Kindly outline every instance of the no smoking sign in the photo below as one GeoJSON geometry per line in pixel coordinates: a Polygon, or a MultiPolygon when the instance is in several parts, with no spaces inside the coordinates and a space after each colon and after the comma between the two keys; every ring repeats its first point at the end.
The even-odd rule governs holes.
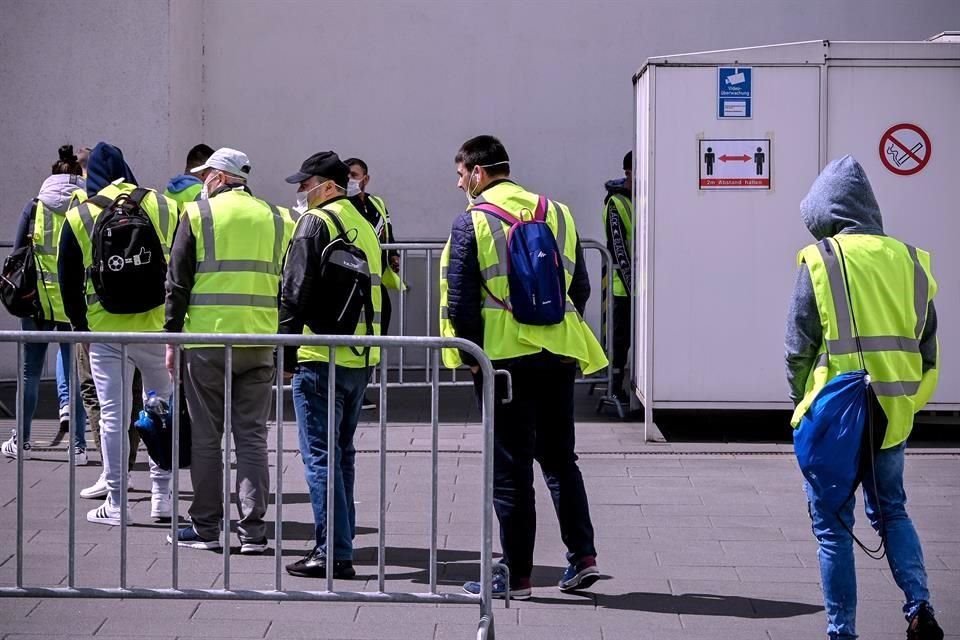
{"type": "Polygon", "coordinates": [[[930,138],[925,131],[916,125],[908,123],[902,123],[890,127],[880,139],[879,152],[882,163],[890,171],[898,175],[907,176],[920,172],[929,162],[932,150],[930,138]]]}

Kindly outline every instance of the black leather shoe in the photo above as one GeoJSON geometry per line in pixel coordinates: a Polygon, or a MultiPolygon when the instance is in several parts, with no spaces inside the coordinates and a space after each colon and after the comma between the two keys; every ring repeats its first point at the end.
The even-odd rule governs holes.
{"type": "Polygon", "coordinates": [[[944,633],[936,621],[933,614],[928,605],[924,603],[920,607],[915,615],[911,617],[908,624],[907,635],[907,640],[942,640],[944,637],[944,633]]]}
{"type": "MultiPolygon", "coordinates": [[[[291,575],[301,577],[326,578],[326,560],[325,552],[319,548],[315,548],[302,559],[286,566],[286,571],[291,575]]],[[[333,577],[339,579],[352,579],[357,575],[351,560],[335,560],[333,577]]]]}

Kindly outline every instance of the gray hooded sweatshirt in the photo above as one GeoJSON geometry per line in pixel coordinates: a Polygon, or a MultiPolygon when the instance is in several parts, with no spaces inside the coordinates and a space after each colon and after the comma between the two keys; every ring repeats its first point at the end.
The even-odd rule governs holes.
{"type": "MultiPolygon", "coordinates": [[[[881,213],[869,181],[861,165],[850,154],[829,163],[815,181],[800,206],[802,220],[817,241],[840,234],[884,235],[881,213]]],[[[806,265],[800,265],[787,319],[785,346],[787,378],[791,399],[796,405],[803,399],[807,380],[823,341],[822,328],[810,274],[806,265]]],[[[919,344],[924,372],[936,366],[936,339],[937,317],[932,300],[928,309],[926,324],[919,344]]]]}

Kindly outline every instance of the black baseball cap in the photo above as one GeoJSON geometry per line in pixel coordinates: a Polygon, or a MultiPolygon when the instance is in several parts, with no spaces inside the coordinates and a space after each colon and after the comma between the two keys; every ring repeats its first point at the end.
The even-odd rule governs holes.
{"type": "Polygon", "coordinates": [[[296,185],[312,176],[322,177],[334,181],[338,186],[346,188],[349,177],[349,167],[343,163],[337,154],[333,151],[323,151],[312,155],[303,162],[298,172],[286,178],[286,182],[296,185]]]}

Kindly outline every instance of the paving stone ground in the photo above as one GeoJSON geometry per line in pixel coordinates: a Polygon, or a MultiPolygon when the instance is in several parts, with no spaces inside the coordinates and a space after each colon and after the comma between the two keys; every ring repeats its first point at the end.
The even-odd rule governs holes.
{"type": "MultiPolygon", "coordinates": [[[[583,423],[578,428],[578,449],[590,499],[604,579],[587,594],[563,595],[554,586],[564,566],[563,548],[545,485],[537,480],[538,521],[534,599],[505,608],[499,601],[494,611],[498,638],[612,640],[800,639],[825,637],[816,553],[795,461],[788,446],[760,444],[643,444],[641,424],[583,423]]],[[[155,638],[161,639],[268,638],[445,640],[475,638],[479,607],[463,605],[396,605],[388,604],[0,598],[0,639],[155,638]]],[[[910,511],[922,536],[934,602],[949,638],[960,639],[960,449],[910,449],[906,469],[910,511]]],[[[387,495],[387,591],[427,591],[430,523],[430,428],[399,423],[388,428],[387,495]]],[[[481,460],[479,426],[452,424],[440,426],[438,554],[441,591],[457,591],[464,580],[478,576],[481,460]]],[[[27,586],[67,585],[67,467],[62,449],[39,451],[25,466],[24,574],[27,586]]],[[[128,569],[131,587],[170,587],[171,548],[164,540],[170,527],[149,520],[149,476],[142,461],[134,475],[128,569]]],[[[376,590],[378,430],[371,424],[359,428],[357,581],[336,581],[338,590],[376,590]]],[[[904,637],[899,594],[886,564],[857,555],[860,594],[859,627],[862,638],[885,640],[904,637]]],[[[97,501],[76,500],[77,585],[118,587],[120,528],[88,524],[83,516],[97,501]]],[[[310,548],[314,530],[293,425],[284,426],[283,482],[285,487],[282,562],[292,562],[310,548]]],[[[16,463],[0,459],[0,587],[16,585],[16,463]]],[[[223,583],[223,555],[182,548],[179,569],[181,587],[219,588],[223,583]]],[[[262,557],[231,557],[231,588],[274,589],[274,549],[262,557]]],[[[322,582],[283,575],[285,590],[323,589],[322,582]]],[[[95,481],[100,466],[77,468],[78,489],[95,481]]],[[[190,473],[182,471],[180,513],[189,507],[190,473]]],[[[857,532],[874,540],[861,521],[857,532]]]]}

